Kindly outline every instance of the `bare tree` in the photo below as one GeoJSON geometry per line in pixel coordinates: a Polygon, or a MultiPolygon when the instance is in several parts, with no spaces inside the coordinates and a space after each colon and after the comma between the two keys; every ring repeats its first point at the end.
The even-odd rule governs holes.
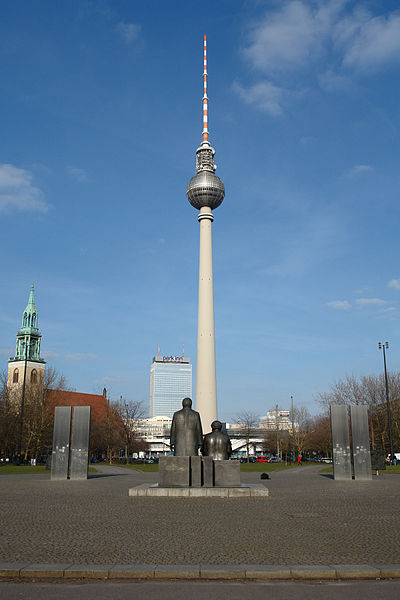
{"type": "Polygon", "coordinates": [[[22,390],[18,389],[15,393],[10,391],[7,386],[7,374],[3,372],[0,378],[0,401],[1,423],[0,428],[1,452],[15,457],[21,451],[20,459],[27,460],[28,456],[36,459],[40,453],[45,452],[52,446],[52,439],[53,415],[51,405],[49,401],[49,391],[56,389],[68,389],[66,378],[53,367],[46,367],[43,380],[35,384],[25,384],[23,410],[20,399],[19,393],[22,397],[22,390]]]}
{"type": "Polygon", "coordinates": [[[266,430],[264,435],[262,444],[263,450],[266,454],[272,454],[277,456],[283,454],[288,455],[290,443],[289,430],[279,430],[279,437],[277,437],[277,430],[266,430]]]}
{"type": "Polygon", "coordinates": [[[25,393],[25,402],[23,418],[23,436],[24,442],[23,457],[26,461],[29,455],[33,458],[37,458],[41,452],[46,452],[52,447],[52,439],[53,423],[54,417],[52,407],[49,401],[49,393],[53,390],[70,390],[65,376],[57,371],[54,367],[48,366],[44,371],[43,385],[29,385],[25,393]]]}
{"type": "Polygon", "coordinates": [[[4,457],[15,456],[18,442],[18,420],[15,405],[10,397],[9,391],[7,387],[7,372],[3,370],[0,374],[0,455],[4,457]]]}
{"type": "Polygon", "coordinates": [[[110,465],[112,462],[113,454],[123,446],[125,441],[123,421],[117,409],[118,407],[117,403],[112,403],[105,398],[104,410],[96,411],[92,411],[91,420],[90,451],[100,455],[105,452],[110,465]]]}
{"type": "Polygon", "coordinates": [[[141,401],[126,400],[121,396],[119,401],[115,404],[115,408],[122,420],[125,458],[126,464],[128,464],[129,453],[135,450],[135,445],[137,448],[139,440],[138,439],[138,421],[145,416],[145,409],[141,401]]]}
{"type": "Polygon", "coordinates": [[[251,437],[252,430],[258,425],[259,421],[259,417],[254,413],[248,411],[244,411],[239,413],[236,419],[236,423],[242,426],[244,434],[246,440],[247,462],[249,462],[250,436],[251,437]]]}
{"type": "MultiPolygon", "coordinates": [[[[371,444],[373,448],[389,451],[389,439],[385,384],[384,375],[377,376],[373,375],[356,377],[347,375],[344,379],[334,382],[330,387],[330,391],[317,394],[317,401],[327,410],[331,404],[340,404],[353,405],[362,404],[367,405],[369,414],[371,444]]],[[[392,423],[393,440],[395,447],[400,447],[400,372],[390,372],[388,376],[389,393],[392,423]]]]}
{"type": "Polygon", "coordinates": [[[304,444],[305,451],[311,454],[321,455],[325,457],[331,456],[332,448],[330,421],[328,414],[321,414],[310,419],[309,428],[304,444]]]}
{"type": "Polygon", "coordinates": [[[304,453],[307,436],[310,430],[311,424],[311,417],[309,412],[307,408],[303,406],[299,406],[293,409],[294,417],[294,444],[298,455],[300,456],[304,453]]]}

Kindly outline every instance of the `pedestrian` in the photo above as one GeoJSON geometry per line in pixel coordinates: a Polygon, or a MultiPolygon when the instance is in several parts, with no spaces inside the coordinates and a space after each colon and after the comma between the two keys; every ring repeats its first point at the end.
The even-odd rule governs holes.
{"type": "Polygon", "coordinates": [[[301,455],[299,455],[297,461],[299,466],[300,465],[302,464],[301,459],[301,455]]]}

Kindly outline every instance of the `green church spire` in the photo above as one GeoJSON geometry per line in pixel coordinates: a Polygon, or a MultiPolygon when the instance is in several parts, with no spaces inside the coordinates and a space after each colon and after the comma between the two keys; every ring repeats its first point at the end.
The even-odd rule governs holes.
{"type": "Polygon", "coordinates": [[[30,291],[28,303],[23,313],[22,320],[22,325],[20,330],[17,334],[16,348],[15,357],[9,360],[13,361],[24,360],[26,359],[37,362],[44,362],[40,357],[40,347],[41,335],[38,326],[38,313],[35,306],[34,295],[34,286],[32,283],[30,291]]]}
{"type": "Polygon", "coordinates": [[[34,333],[38,333],[38,316],[35,305],[34,298],[34,284],[32,283],[27,306],[24,311],[22,319],[22,323],[21,332],[29,334],[34,333]]]}

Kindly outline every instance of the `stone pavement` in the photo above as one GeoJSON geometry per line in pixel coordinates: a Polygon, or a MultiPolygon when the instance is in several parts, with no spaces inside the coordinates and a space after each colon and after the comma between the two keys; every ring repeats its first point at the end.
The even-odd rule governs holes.
{"type": "MultiPolygon", "coordinates": [[[[238,578],[247,570],[254,570],[256,565],[282,567],[293,575],[296,569],[293,565],[328,566],[338,574],[347,570],[337,565],[360,565],[394,565],[398,573],[400,568],[400,475],[383,475],[368,482],[335,482],[331,477],[320,473],[320,467],[299,467],[289,471],[272,473],[271,480],[264,481],[270,492],[269,498],[132,498],[127,495],[131,486],[157,481],[157,475],[123,468],[102,466],[98,475],[92,475],[87,482],[51,482],[48,475],[0,475],[0,563],[21,563],[17,569],[30,563],[56,563],[67,567],[73,564],[109,565],[107,569],[115,569],[115,565],[150,565],[154,574],[154,565],[193,565],[195,574],[199,565],[206,571],[218,573],[217,565],[237,565],[238,578]]],[[[260,473],[242,473],[243,483],[260,483],[260,473]]],[[[378,573],[370,568],[370,576],[378,573]]]]}

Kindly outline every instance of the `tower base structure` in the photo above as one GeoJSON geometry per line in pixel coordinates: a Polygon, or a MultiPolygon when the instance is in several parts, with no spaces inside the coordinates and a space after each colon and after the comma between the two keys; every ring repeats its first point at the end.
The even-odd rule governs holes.
{"type": "Polygon", "coordinates": [[[196,380],[196,409],[200,414],[204,433],[209,433],[211,429],[211,423],[217,419],[217,399],[216,376],[214,312],[213,287],[212,238],[212,223],[214,219],[213,213],[207,205],[200,209],[198,218],[200,225],[199,277],[198,324],[196,380]]]}
{"type": "Polygon", "coordinates": [[[40,362],[28,360],[17,360],[9,359],[8,366],[7,391],[11,402],[20,402],[25,379],[25,384],[26,392],[28,389],[31,396],[41,392],[43,388],[45,368],[45,361],[40,362]]]}

